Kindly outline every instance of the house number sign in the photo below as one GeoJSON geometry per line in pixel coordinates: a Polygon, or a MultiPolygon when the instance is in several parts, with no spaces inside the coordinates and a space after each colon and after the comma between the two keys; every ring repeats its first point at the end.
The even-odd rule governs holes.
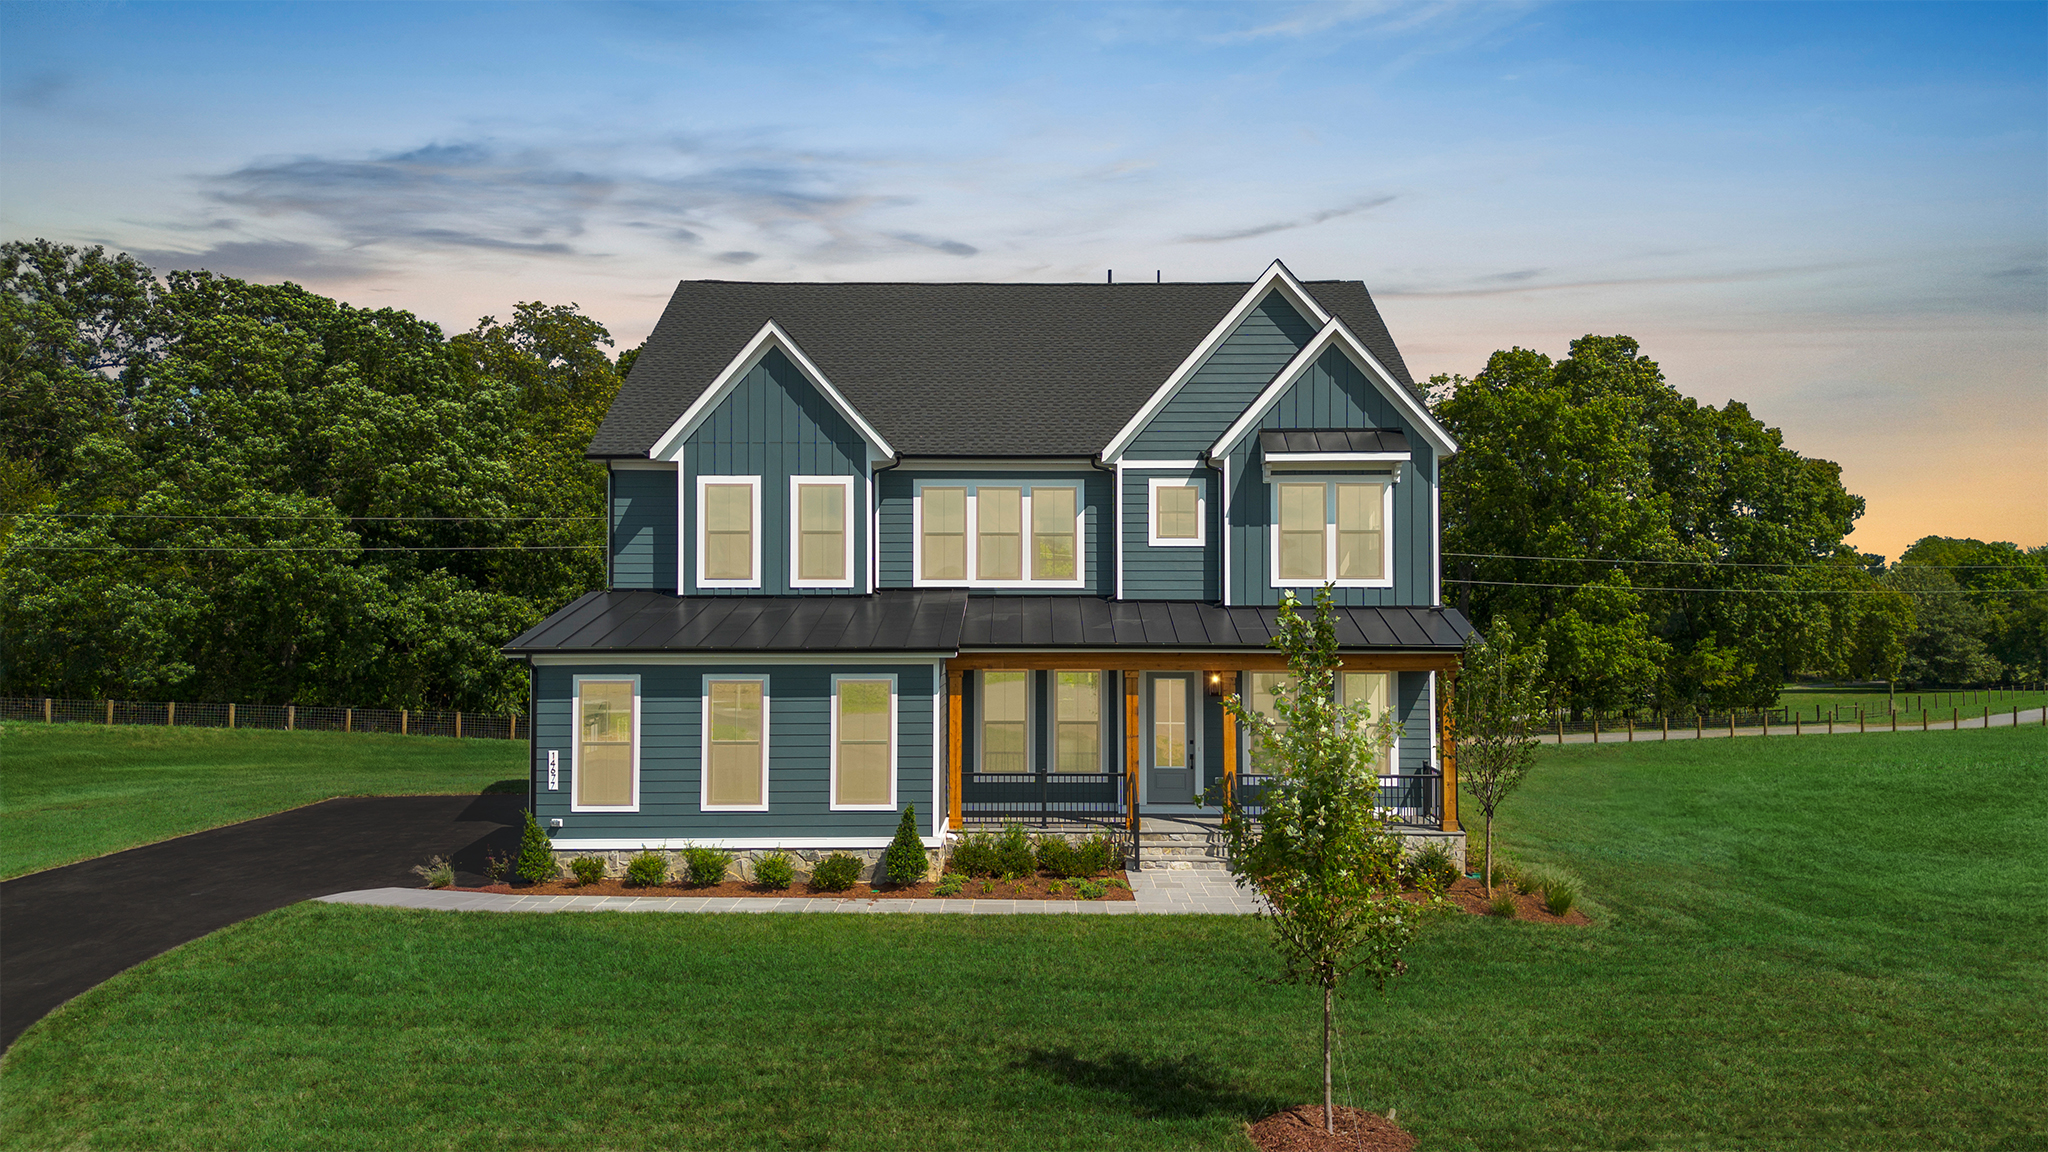
{"type": "Polygon", "coordinates": [[[548,789],[552,791],[559,790],[559,750],[549,750],[548,755],[548,789]]]}

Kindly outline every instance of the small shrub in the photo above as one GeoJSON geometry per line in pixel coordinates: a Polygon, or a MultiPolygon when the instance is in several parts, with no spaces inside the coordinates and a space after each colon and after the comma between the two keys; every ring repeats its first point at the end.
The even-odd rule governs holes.
{"type": "Polygon", "coordinates": [[[1029,834],[1021,825],[1013,823],[1005,826],[995,843],[997,859],[997,874],[1013,878],[1035,875],[1037,863],[1029,834]]]}
{"type": "Polygon", "coordinates": [[[1416,886],[1430,893],[1440,893],[1459,878],[1460,873],[1453,856],[1447,845],[1434,839],[1412,854],[1407,861],[1409,877],[1416,886]]]}
{"type": "Polygon", "coordinates": [[[1516,876],[1518,871],[1512,863],[1497,855],[1491,878],[1491,885],[1496,888],[1511,886],[1516,876]]]}
{"type": "Polygon", "coordinates": [[[1516,914],[1516,906],[1514,898],[1510,895],[1504,893],[1497,896],[1488,904],[1487,911],[1488,915],[1501,918],[1512,919],[1516,914]]]}
{"type": "Polygon", "coordinates": [[[1076,890],[1081,899],[1094,900],[1099,899],[1108,891],[1108,885],[1099,881],[1089,880],[1083,880],[1076,883],[1076,890]]]}
{"type": "Polygon", "coordinates": [[[648,887],[657,886],[667,881],[668,863],[665,857],[658,852],[644,851],[630,858],[627,866],[625,884],[630,887],[648,887]]]}
{"type": "Polygon", "coordinates": [[[411,870],[425,881],[429,888],[439,889],[453,886],[455,881],[454,869],[448,860],[440,856],[431,856],[426,864],[414,866],[411,870]]]}
{"type": "Polygon", "coordinates": [[[959,873],[949,872],[943,875],[939,883],[934,890],[936,895],[946,897],[957,895],[964,887],[967,881],[967,877],[959,873]]]}
{"type": "Polygon", "coordinates": [[[1106,835],[1098,834],[1083,842],[1077,849],[1078,876],[1093,876],[1108,872],[1122,864],[1121,853],[1116,843],[1106,835]]]}
{"type": "Polygon", "coordinates": [[[582,857],[571,860],[569,868],[579,886],[597,885],[604,877],[605,867],[603,860],[595,857],[582,857]]]}
{"type": "Polygon", "coordinates": [[[1543,886],[1544,874],[1540,868],[1517,868],[1511,870],[1507,878],[1516,893],[1526,895],[1535,892],[1543,886]]]}
{"type": "Polygon", "coordinates": [[[990,894],[993,890],[993,881],[984,879],[981,884],[980,889],[983,894],[990,894]]]}
{"type": "Polygon", "coordinates": [[[825,891],[835,892],[849,890],[859,879],[863,864],[859,858],[845,853],[834,853],[819,862],[814,869],[813,880],[817,887],[825,891]]]}
{"type": "Polygon", "coordinates": [[[970,877],[991,877],[999,874],[1001,864],[993,837],[985,832],[966,836],[951,854],[950,867],[970,877]]]}
{"type": "Polygon", "coordinates": [[[906,805],[893,840],[884,854],[883,870],[890,883],[905,887],[925,880],[929,870],[929,859],[916,827],[914,805],[906,805]]]}
{"type": "Polygon", "coordinates": [[[1577,892],[1576,886],[1569,880],[1554,877],[1545,887],[1543,902],[1545,908],[1551,915],[1561,917],[1567,914],[1575,903],[1577,892]]]}
{"type": "Polygon", "coordinates": [[[775,889],[787,889],[792,886],[794,879],[793,863],[785,853],[775,852],[761,858],[754,864],[754,874],[757,882],[775,889]]]}
{"type": "Polygon", "coordinates": [[[521,844],[513,873],[521,880],[531,884],[545,883],[556,878],[560,870],[552,849],[552,844],[530,809],[523,812],[524,822],[521,835],[521,844]]]}
{"type": "Polygon", "coordinates": [[[1408,865],[1404,857],[1405,848],[1399,837],[1381,830],[1368,836],[1360,867],[1362,879],[1371,887],[1382,890],[1391,890],[1398,887],[1403,877],[1408,875],[1408,865]]]}
{"type": "Polygon", "coordinates": [[[1063,894],[1066,889],[1066,882],[1062,880],[1054,880],[1047,886],[1047,896],[1058,896],[1063,894]]]}
{"type": "Polygon", "coordinates": [[[733,853],[716,849],[692,846],[684,851],[684,865],[691,884],[698,886],[711,886],[723,881],[734,857],[733,853]]]}
{"type": "Polygon", "coordinates": [[[500,855],[494,852],[486,851],[484,870],[492,884],[502,882],[509,873],[513,862],[513,857],[509,855],[500,855]]]}
{"type": "Polygon", "coordinates": [[[1036,868],[1056,878],[1064,879],[1083,875],[1079,854],[1074,847],[1063,838],[1048,836],[1041,839],[1036,848],[1036,868]]]}

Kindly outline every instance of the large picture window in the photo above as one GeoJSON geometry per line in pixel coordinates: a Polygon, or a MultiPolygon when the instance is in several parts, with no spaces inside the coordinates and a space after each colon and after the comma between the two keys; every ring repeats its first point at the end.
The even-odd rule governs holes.
{"type": "Polygon", "coordinates": [[[573,781],[572,808],[579,811],[631,811],[637,809],[638,760],[637,729],[638,683],[632,679],[579,678],[575,684],[577,728],[572,770],[573,781]]]}
{"type": "Polygon", "coordinates": [[[1080,487],[1074,483],[1020,484],[935,485],[920,487],[915,500],[918,541],[915,581],[919,585],[946,584],[976,587],[1032,587],[1077,588],[1085,585],[1080,487]]]}
{"type": "Polygon", "coordinates": [[[1103,771],[1102,713],[1103,693],[1103,673],[1096,671],[1055,671],[1054,676],[1054,712],[1055,746],[1054,771],[1064,773],[1098,773],[1103,771]]]}
{"type": "Polygon", "coordinates": [[[791,478],[791,586],[799,588],[853,588],[853,481],[851,477],[798,477],[791,478]]]}
{"type": "Polygon", "coordinates": [[[1388,482],[1347,480],[1285,481],[1273,483],[1272,582],[1275,587],[1312,585],[1333,582],[1340,587],[1388,587],[1392,584],[1387,546],[1393,486],[1388,482]]]}
{"type": "Polygon", "coordinates": [[[990,671],[982,673],[980,707],[980,771],[988,773],[1024,773],[1029,771],[1029,726],[1031,674],[1025,671],[990,671]]]}
{"type": "Polygon", "coordinates": [[[832,805],[833,809],[890,810],[895,809],[895,699],[893,682],[887,678],[867,679],[835,677],[832,728],[832,805]]]}
{"type": "Polygon", "coordinates": [[[715,679],[707,681],[704,699],[704,734],[702,807],[708,810],[766,810],[768,806],[768,698],[765,681],[758,679],[715,679]]]}
{"type": "Polygon", "coordinates": [[[761,517],[759,476],[702,476],[698,478],[698,525],[696,581],[699,588],[759,588],[761,564],[759,526],[761,517]]]}

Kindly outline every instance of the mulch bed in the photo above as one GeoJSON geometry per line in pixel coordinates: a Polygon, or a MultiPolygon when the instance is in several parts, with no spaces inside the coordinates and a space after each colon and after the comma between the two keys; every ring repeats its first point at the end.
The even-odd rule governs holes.
{"type": "Polygon", "coordinates": [[[1251,1139],[1262,1152],[1407,1152],[1415,1146],[1416,1139],[1392,1120],[1372,1112],[1341,1106],[1335,1108],[1335,1136],[1325,1131],[1323,1107],[1319,1104],[1295,1106],[1247,1126],[1251,1139]]]}
{"type": "MultiPolygon", "coordinates": [[[[1515,919],[1548,924],[1582,926],[1592,923],[1585,913],[1575,906],[1562,917],[1552,915],[1544,908],[1540,894],[1516,894],[1511,886],[1496,886],[1496,895],[1510,895],[1515,903],[1515,919]]],[[[1446,897],[1466,912],[1475,915],[1490,915],[1489,908],[1483,885],[1476,878],[1462,877],[1445,892],[1446,897]]],[[[1422,899],[1418,893],[1409,898],[1422,899]]]]}
{"type": "MultiPolygon", "coordinates": [[[[497,884],[484,887],[448,889],[455,891],[557,895],[660,897],[808,897],[856,900],[921,899],[965,899],[1078,900],[1074,882],[1037,877],[1015,881],[970,879],[959,892],[950,897],[938,896],[935,881],[900,887],[862,882],[843,892],[828,892],[801,879],[785,890],[747,882],[730,881],[708,886],[693,886],[679,880],[654,887],[628,887],[621,878],[608,878],[591,885],[578,885],[572,878],[536,885],[497,884]],[[1064,890],[1056,896],[1048,890],[1057,882],[1064,890]]],[[[1118,869],[1097,881],[1117,880],[1121,885],[1110,885],[1099,901],[1131,901],[1135,899],[1124,873],[1118,869]]]]}

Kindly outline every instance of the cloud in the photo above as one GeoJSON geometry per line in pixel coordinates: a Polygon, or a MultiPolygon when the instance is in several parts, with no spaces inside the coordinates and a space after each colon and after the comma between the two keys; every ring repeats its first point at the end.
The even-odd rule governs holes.
{"type": "Polygon", "coordinates": [[[743,265],[752,263],[760,258],[760,253],[748,251],[729,251],[717,254],[714,258],[722,263],[737,265],[743,265]]]}
{"type": "Polygon", "coordinates": [[[255,281],[298,280],[331,281],[361,279],[385,273],[386,266],[362,251],[321,249],[312,245],[283,240],[224,241],[197,252],[128,247],[128,253],[160,273],[179,270],[207,270],[217,274],[255,281]]]}
{"type": "Polygon", "coordinates": [[[1339,207],[1317,211],[1299,219],[1272,222],[1219,233],[1185,235],[1178,239],[1178,243],[1218,243],[1251,238],[1303,227],[1312,227],[1330,220],[1370,210],[1393,201],[1397,197],[1389,194],[1372,197],[1339,207]]]}
{"type": "Polygon", "coordinates": [[[906,232],[896,232],[887,234],[905,243],[930,249],[954,256],[966,257],[978,254],[979,249],[963,242],[906,232]]]}
{"type": "Polygon", "coordinates": [[[1375,289],[1376,297],[1452,298],[1493,296],[1618,287],[1649,286],[1672,286],[1738,283],[1778,279],[1839,271],[1859,266],[1851,262],[1836,262],[1774,268],[1761,268],[1728,272],[1646,277],[1591,279],[1535,284],[1525,282],[1542,274],[1542,269],[1521,270],[1478,277],[1480,282],[1506,282],[1497,286],[1454,288],[1407,287],[1396,285],[1375,289]]]}
{"type": "Polygon", "coordinates": [[[59,97],[74,86],[73,78],[53,70],[42,70],[5,89],[4,100],[7,105],[38,111],[46,111],[52,108],[59,97]]]}

